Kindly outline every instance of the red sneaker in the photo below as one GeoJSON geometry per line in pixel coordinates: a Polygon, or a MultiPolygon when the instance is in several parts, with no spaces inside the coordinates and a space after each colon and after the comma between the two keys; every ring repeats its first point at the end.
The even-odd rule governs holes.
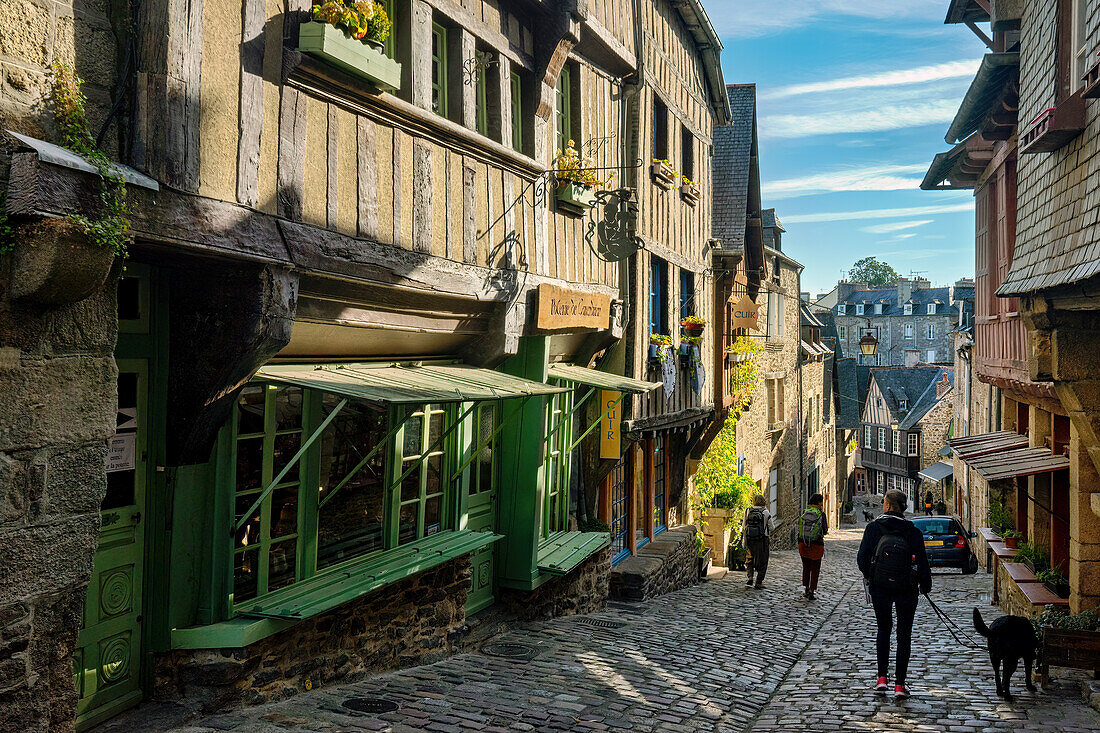
{"type": "Polygon", "coordinates": [[[895,684],[895,697],[900,700],[908,699],[911,695],[909,690],[907,686],[903,684],[895,684]]]}
{"type": "Polygon", "coordinates": [[[888,684],[887,677],[883,676],[877,677],[877,683],[875,687],[876,691],[885,692],[888,690],[888,684]]]}

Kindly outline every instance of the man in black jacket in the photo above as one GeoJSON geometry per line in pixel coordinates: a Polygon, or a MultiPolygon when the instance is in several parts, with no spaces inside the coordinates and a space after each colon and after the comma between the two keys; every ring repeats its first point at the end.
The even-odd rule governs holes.
{"type": "Polygon", "coordinates": [[[888,689],[887,675],[890,653],[890,641],[893,609],[896,605],[898,619],[895,692],[896,698],[905,699],[911,696],[905,682],[911,651],[912,628],[918,600],[918,593],[928,593],[931,587],[931,574],[926,555],[923,536],[917,527],[903,517],[908,502],[905,493],[898,490],[890,490],[885,495],[883,505],[884,515],[867,525],[857,556],[858,567],[869,583],[869,591],[877,622],[877,637],[876,641],[878,676],[876,690],[884,692],[888,689]],[[882,567],[876,574],[876,565],[883,563],[895,536],[904,541],[907,578],[901,585],[889,583],[883,578],[882,567]]]}

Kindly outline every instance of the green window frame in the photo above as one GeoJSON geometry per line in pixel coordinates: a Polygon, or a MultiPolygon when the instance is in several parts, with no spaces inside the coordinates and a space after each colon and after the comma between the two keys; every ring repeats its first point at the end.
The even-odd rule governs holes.
{"type": "Polygon", "coordinates": [[[488,75],[486,69],[480,69],[477,75],[475,105],[476,119],[476,130],[480,135],[487,136],[489,131],[488,98],[488,75]]]}
{"type": "Polygon", "coordinates": [[[434,112],[441,116],[446,117],[448,113],[447,82],[448,77],[447,40],[447,29],[437,23],[432,23],[431,69],[432,77],[432,107],[434,112]]]}
{"type": "Polygon", "coordinates": [[[569,509],[569,488],[571,475],[572,417],[574,392],[570,391],[548,397],[546,404],[547,439],[545,448],[544,471],[544,496],[540,522],[540,540],[545,540],[554,533],[568,529],[569,509]]]}
{"type": "Polygon", "coordinates": [[[395,8],[393,0],[377,0],[383,7],[391,23],[391,31],[384,44],[384,54],[391,59],[396,59],[395,32],[398,26],[398,22],[394,14],[395,8]]]}
{"type": "Polygon", "coordinates": [[[229,422],[228,450],[219,452],[220,491],[230,505],[234,524],[244,521],[229,539],[228,590],[230,616],[266,595],[337,567],[413,543],[445,530],[457,529],[461,491],[471,495],[484,486],[495,488],[498,458],[496,435],[468,464],[460,464],[461,434],[471,434],[479,447],[481,431],[489,439],[495,429],[498,405],[486,402],[467,412],[458,405],[425,405],[393,407],[378,414],[362,403],[350,402],[332,417],[341,398],[311,389],[255,382],[244,387],[229,422]],[[263,493],[300,451],[301,457],[267,495],[263,493]],[[355,516],[350,527],[332,528],[332,523],[355,516]],[[322,425],[323,429],[303,452],[299,450],[322,425]]]}
{"type": "Polygon", "coordinates": [[[476,451],[476,455],[470,465],[468,494],[471,496],[488,493],[496,489],[498,482],[498,461],[496,460],[500,438],[496,428],[500,423],[500,406],[496,403],[484,403],[475,409],[472,415],[471,450],[476,451]]]}
{"type": "Polygon", "coordinates": [[[561,70],[556,87],[556,139],[558,151],[564,151],[567,147],[568,141],[572,139],[573,107],[571,78],[572,74],[570,67],[567,63],[561,70]]]}
{"type": "Polygon", "coordinates": [[[511,132],[512,138],[512,147],[517,151],[522,151],[523,145],[522,89],[522,79],[518,73],[511,71],[510,80],[511,132]]]}

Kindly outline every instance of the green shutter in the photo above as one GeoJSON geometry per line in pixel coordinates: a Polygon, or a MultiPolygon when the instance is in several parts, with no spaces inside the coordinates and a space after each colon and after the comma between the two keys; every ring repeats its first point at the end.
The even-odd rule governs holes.
{"type": "Polygon", "coordinates": [[[516,72],[511,72],[511,115],[512,137],[512,147],[518,151],[522,151],[523,146],[522,141],[522,81],[520,76],[516,72]]]}

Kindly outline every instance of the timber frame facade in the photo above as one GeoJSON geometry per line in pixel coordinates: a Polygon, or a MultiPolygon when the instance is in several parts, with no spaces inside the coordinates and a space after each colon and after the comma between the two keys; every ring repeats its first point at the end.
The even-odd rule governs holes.
{"type": "MultiPolygon", "coordinates": [[[[524,618],[595,610],[608,598],[611,564],[685,519],[689,453],[714,418],[715,376],[705,370],[722,350],[713,307],[710,164],[713,128],[730,120],[716,36],[698,0],[585,2],[387,0],[394,34],[378,51],[310,20],[308,0],[275,6],[254,0],[142,3],[133,17],[76,15],[75,46],[48,49],[87,79],[89,116],[127,180],[133,239],[126,261],[110,262],[65,217],[98,215],[98,181],[87,161],[48,142],[55,132],[34,101],[0,97],[18,135],[9,139],[2,175],[8,220],[16,229],[15,251],[0,257],[0,391],[20,397],[0,408],[0,488],[11,498],[0,515],[3,545],[19,548],[0,586],[0,626],[19,643],[4,650],[0,707],[25,730],[88,728],[151,696],[200,701],[207,711],[277,698],[345,676],[436,659],[461,647],[466,616],[483,611],[524,618]],[[679,318],[690,313],[712,323],[667,394],[647,348],[653,324],[679,342],[679,318]],[[593,161],[608,193],[595,204],[554,176],[555,155],[572,141],[593,161]],[[623,260],[607,257],[586,237],[599,221],[639,249],[623,260]],[[619,404],[621,459],[602,458],[599,427],[619,404]],[[670,183],[651,162],[660,156],[683,174],[670,183]]],[[[676,584],[695,582],[694,532],[669,533],[693,552],[676,584]]],[[[42,76],[49,61],[32,43],[18,60],[42,76]]]]}

